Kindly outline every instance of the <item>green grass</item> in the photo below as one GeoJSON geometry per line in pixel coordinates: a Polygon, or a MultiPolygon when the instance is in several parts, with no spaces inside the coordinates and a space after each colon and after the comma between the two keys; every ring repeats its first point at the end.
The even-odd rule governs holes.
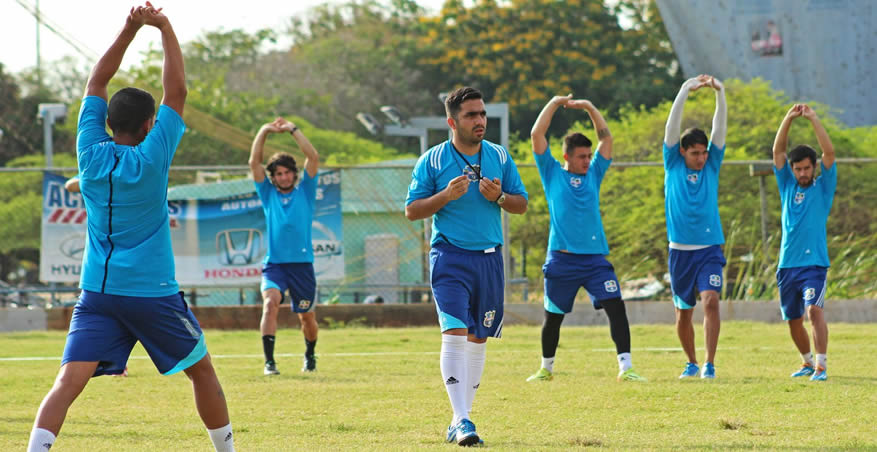
{"type": "MultiPolygon", "coordinates": [[[[635,369],[651,380],[644,384],[615,382],[617,367],[607,327],[563,327],[553,382],[525,384],[524,379],[539,367],[539,328],[507,326],[502,340],[490,341],[486,368],[472,417],[491,450],[548,450],[601,448],[631,450],[662,449],[877,450],[877,360],[877,325],[830,324],[829,381],[817,384],[787,377],[800,363],[784,324],[730,322],[723,325],[715,381],[678,381],[684,359],[678,345],[673,326],[633,326],[635,369]]],[[[289,330],[278,333],[278,353],[297,354],[278,358],[281,376],[262,377],[261,343],[256,331],[207,331],[208,345],[228,398],[238,451],[304,450],[456,450],[442,441],[451,413],[438,368],[439,333],[433,328],[387,329],[343,328],[320,331],[318,374],[300,374],[301,333],[289,330]]],[[[189,383],[183,375],[160,377],[139,346],[129,362],[129,378],[100,377],[92,381],[71,409],[54,451],[153,451],[212,450],[195,410],[189,383]]],[[[40,400],[51,386],[59,361],[0,361],[0,450],[23,450],[40,400]]],[[[0,358],[61,355],[65,339],[62,332],[0,334],[0,358]]]]}

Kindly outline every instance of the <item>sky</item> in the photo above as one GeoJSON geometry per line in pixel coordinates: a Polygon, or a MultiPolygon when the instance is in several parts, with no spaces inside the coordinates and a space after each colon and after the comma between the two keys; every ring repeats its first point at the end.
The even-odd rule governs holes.
{"type": "MultiPolygon", "coordinates": [[[[21,4],[33,9],[37,1],[45,22],[81,43],[87,54],[98,56],[104,52],[122,26],[129,10],[137,3],[114,0],[89,0],[85,1],[55,0],[0,0],[0,60],[6,73],[15,73],[36,65],[36,20],[21,4]]],[[[303,14],[310,8],[323,3],[344,3],[340,0],[246,0],[233,3],[227,0],[155,0],[153,5],[164,8],[163,12],[168,16],[181,43],[194,40],[205,32],[220,29],[230,30],[240,28],[250,32],[263,28],[273,28],[279,31],[285,30],[290,17],[303,14]]],[[[43,64],[60,59],[66,55],[72,55],[84,60],[74,48],[43,26],[40,31],[40,51],[43,64]]],[[[154,48],[161,48],[160,33],[154,28],[144,27],[132,43],[122,63],[123,68],[133,66],[141,57],[141,52],[149,48],[151,42],[154,48]]],[[[438,12],[444,0],[418,0],[431,13],[438,12]]],[[[281,42],[277,46],[288,46],[290,42],[281,42]]]]}

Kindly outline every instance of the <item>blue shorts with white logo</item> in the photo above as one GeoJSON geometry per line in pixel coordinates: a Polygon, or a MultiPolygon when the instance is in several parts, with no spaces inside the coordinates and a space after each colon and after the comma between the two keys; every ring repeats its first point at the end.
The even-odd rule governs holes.
{"type": "Polygon", "coordinates": [[[545,277],[544,288],[544,305],[546,311],[558,314],[566,314],[572,311],[576,295],[580,287],[584,287],[588,294],[595,309],[603,309],[599,301],[621,297],[620,286],[612,264],[607,261],[604,255],[596,254],[579,254],[565,253],[558,251],[549,251],[546,262],[543,266],[543,273],[545,277]]]}
{"type": "Polygon", "coordinates": [[[503,262],[499,246],[492,252],[466,250],[446,243],[436,243],[430,251],[431,286],[435,299],[441,331],[458,328],[468,328],[468,333],[480,338],[501,337],[503,314],[504,288],[503,262]]]}
{"type": "Polygon", "coordinates": [[[283,263],[277,264],[269,263],[265,264],[262,270],[261,292],[272,288],[276,289],[283,295],[288,288],[291,302],[291,307],[294,312],[299,313],[311,312],[315,308],[316,282],[313,263],[283,263]]]}
{"type": "Polygon", "coordinates": [[[813,305],[824,309],[825,293],[827,282],[827,268],[819,266],[807,266],[805,267],[781,268],[777,270],[777,280],[780,293],[781,309],[784,320],[794,320],[802,317],[805,311],[805,306],[813,305]]]}
{"type": "Polygon", "coordinates": [[[125,368],[131,351],[137,341],[141,343],[160,373],[167,375],[173,374],[192,366],[204,357],[207,351],[200,325],[186,304],[182,292],[164,297],[133,297],[104,294],[83,290],[73,312],[61,365],[75,361],[100,362],[93,376],[122,373],[125,368]]]}
{"type": "Polygon", "coordinates": [[[722,270],[726,263],[721,246],[715,245],[706,248],[690,251],[673,249],[669,249],[669,269],[674,305],[679,309],[692,309],[696,304],[700,292],[711,290],[721,293],[722,285],[722,270]]]}

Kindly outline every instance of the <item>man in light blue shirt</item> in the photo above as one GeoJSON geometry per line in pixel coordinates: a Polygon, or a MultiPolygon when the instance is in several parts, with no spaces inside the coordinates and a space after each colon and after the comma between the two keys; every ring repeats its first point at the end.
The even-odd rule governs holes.
{"type": "Polygon", "coordinates": [[[39,408],[27,451],[49,451],[70,407],[92,376],[123,373],[130,353],[136,343],[140,341],[159,371],[167,376],[183,370],[192,382],[198,412],[217,451],[234,451],[234,442],[225,398],[211,362],[199,324],[187,305],[175,279],[167,200],[168,172],[176,149],[185,130],[182,115],[187,93],[181,48],[167,17],[147,1],[146,6],[132,8],[122,29],[111,46],[95,66],[89,78],[80,111],[77,136],[78,185],[87,210],[87,231],[80,286],[83,291],[74,309],[60,370],[54,386],[39,408]],[[122,88],[107,104],[107,86],[117,71],[128,46],[144,24],[161,30],[164,61],[162,78],[164,94],[156,119],[154,99],[149,93],[135,88],[122,88]],[[112,137],[106,133],[106,124],[114,131],[112,137]]]}
{"type": "Polygon", "coordinates": [[[432,233],[430,257],[430,274],[442,335],[440,365],[442,376],[454,413],[451,423],[447,430],[446,440],[466,447],[482,443],[469,416],[484,367],[487,337],[501,337],[503,313],[503,278],[501,210],[521,215],[526,211],[528,198],[516,167],[506,149],[483,139],[487,124],[486,109],[481,92],[467,86],[453,91],[445,101],[447,122],[453,133],[453,138],[432,148],[421,156],[414,169],[405,208],[406,217],[412,221],[432,217],[432,233]]]}
{"type": "Polygon", "coordinates": [[[629,326],[617,276],[612,265],[605,257],[609,252],[601,218],[599,197],[602,180],[611,163],[613,138],[603,117],[589,100],[572,100],[570,95],[555,97],[544,107],[531,131],[532,146],[550,212],[550,226],[548,251],[543,271],[545,278],[544,302],[545,316],[542,331],[542,362],[539,370],[526,381],[550,381],[553,377],[553,368],[561,324],[565,315],[571,311],[579,288],[584,287],[588,293],[595,309],[604,309],[609,320],[611,336],[616,346],[619,373],[617,377],[618,381],[646,381],[632,369],[629,326]],[[593,123],[598,141],[597,152],[592,152],[591,141],[581,133],[572,133],[563,139],[563,167],[551,154],[546,136],[553,114],[561,107],[586,110],[593,123]]]}
{"type": "Polygon", "coordinates": [[[274,357],[277,323],[277,316],[284,292],[289,291],[291,309],[298,315],[306,345],[302,372],[312,372],[316,370],[315,346],[317,341],[318,329],[314,309],[316,305],[316,281],[313,263],[314,259],[311,235],[316,199],[317,174],[319,166],[319,156],[317,151],[299,128],[285,118],[278,118],[271,123],[263,125],[253,141],[249,164],[266,219],[268,242],[267,253],[263,261],[262,279],[263,311],[260,324],[265,362],[263,373],[268,376],[278,374],[274,357]],[[270,157],[265,169],[262,165],[264,144],[270,133],[289,133],[296,142],[306,157],[300,183],[296,184],[298,177],[296,161],[290,154],[279,152],[270,157]]]}
{"type": "Polygon", "coordinates": [[[714,362],[720,329],[719,295],[722,285],[722,276],[725,260],[721,246],[724,240],[718,209],[718,188],[719,172],[724,156],[727,125],[727,110],[723,85],[712,76],[702,75],[685,81],[674,102],[666,125],[663,153],[665,172],[665,211],[669,244],[669,270],[676,314],[676,330],[688,361],[680,378],[695,377],[700,369],[697,362],[692,321],[693,309],[699,298],[704,304],[704,331],[706,346],[706,360],[700,378],[715,378],[714,362]],[[716,106],[709,143],[704,132],[696,128],[688,129],[680,136],[683,109],[689,93],[708,86],[716,91],[716,106]]]}
{"type": "Polygon", "coordinates": [[[783,318],[788,322],[792,338],[801,355],[803,363],[800,369],[793,373],[792,377],[809,377],[813,381],[823,381],[827,379],[827,355],[828,331],[823,311],[824,307],[827,271],[829,266],[826,225],[833,201],[837,180],[834,148],[828,135],[814,111],[807,104],[796,104],[790,108],[780,126],[773,147],[774,170],[782,204],[782,240],[777,275],[783,318]],[[786,154],[789,130],[792,122],[800,116],[810,121],[822,152],[821,176],[815,177],[817,155],[814,149],[806,145],[799,145],[786,154]],[[816,357],[815,364],[811,353],[808,333],[803,323],[805,308],[811,323],[816,357]]]}

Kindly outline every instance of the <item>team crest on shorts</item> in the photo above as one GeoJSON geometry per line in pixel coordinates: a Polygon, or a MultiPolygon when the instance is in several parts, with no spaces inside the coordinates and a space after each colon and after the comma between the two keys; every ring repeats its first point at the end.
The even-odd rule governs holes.
{"type": "Polygon", "coordinates": [[[311,301],[306,299],[303,299],[299,301],[298,305],[299,309],[304,310],[306,310],[310,308],[312,302],[311,301]]]}
{"type": "Polygon", "coordinates": [[[804,201],[805,197],[805,193],[803,192],[796,192],[795,198],[794,199],[794,203],[796,204],[800,204],[804,201]]]}
{"type": "Polygon", "coordinates": [[[696,184],[698,181],[698,174],[694,173],[695,174],[689,174],[687,177],[688,181],[693,184],[696,184]]]}
{"type": "Polygon", "coordinates": [[[571,185],[575,188],[577,188],[582,185],[582,181],[581,178],[577,177],[571,177],[569,181],[571,185]]]}
{"type": "Polygon", "coordinates": [[[610,293],[619,291],[618,290],[618,286],[615,280],[608,280],[604,282],[604,288],[606,292],[610,292],[610,293]]]}
{"type": "Polygon", "coordinates": [[[815,288],[808,288],[804,290],[803,297],[805,301],[808,301],[814,299],[816,295],[815,290],[815,288]]]}
{"type": "Polygon", "coordinates": [[[709,276],[709,284],[712,286],[716,287],[720,287],[721,285],[721,276],[716,274],[713,274],[709,276]]]}
{"type": "Polygon", "coordinates": [[[496,310],[491,310],[486,312],[485,313],[483,322],[483,326],[487,328],[491,328],[493,324],[495,316],[496,310]]]}

